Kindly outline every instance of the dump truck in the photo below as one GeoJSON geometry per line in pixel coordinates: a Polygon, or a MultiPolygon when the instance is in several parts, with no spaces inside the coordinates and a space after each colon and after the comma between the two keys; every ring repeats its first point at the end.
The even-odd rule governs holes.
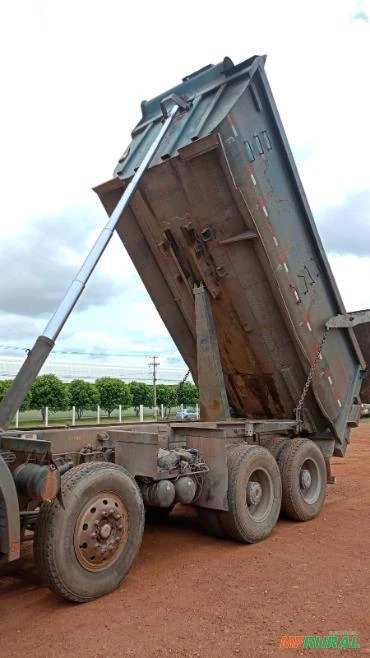
{"type": "Polygon", "coordinates": [[[265,57],[255,56],[235,66],[229,58],[187,76],[175,87],[142,104],[142,117],[132,133],[132,141],[119,160],[112,179],[94,189],[110,217],[60,305],[31,350],[0,406],[0,553],[3,563],[19,559],[22,540],[33,538],[35,560],[44,582],[61,597],[76,602],[90,601],[117,588],[128,573],[140,549],[146,516],[151,510],[166,515],[176,503],[196,506],[201,525],[212,534],[248,544],[268,538],[281,513],[299,522],[315,519],[324,504],[327,483],[334,483],[329,463],[333,455],[344,457],[350,438],[350,429],[358,424],[361,403],[359,393],[365,365],[352,327],[369,319],[367,314],[347,314],[339,295],[265,74],[265,57]],[[200,391],[200,420],[100,426],[9,430],[11,421],[39,372],[115,229],[200,391]]]}

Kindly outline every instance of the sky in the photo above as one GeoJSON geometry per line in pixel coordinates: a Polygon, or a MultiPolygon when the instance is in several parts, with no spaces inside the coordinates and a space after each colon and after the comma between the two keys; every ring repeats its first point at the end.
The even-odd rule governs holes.
{"type": "MultiPolygon", "coordinates": [[[[256,54],[267,54],[266,70],[320,234],[347,310],[370,308],[370,132],[369,128],[370,0],[280,0],[231,0],[227,3],[189,0],[179,6],[170,1],[130,3],[119,0],[16,0],[0,3],[0,53],[2,64],[2,99],[0,109],[0,224],[0,357],[20,357],[43,329],[107,218],[91,187],[111,178],[117,160],[130,142],[130,133],[140,118],[140,103],[177,84],[184,76],[227,55],[236,63],[256,54]]],[[[187,370],[118,238],[114,236],[49,359],[123,363],[148,373],[148,355],[159,354],[163,374],[166,368],[180,378],[187,370]]]]}

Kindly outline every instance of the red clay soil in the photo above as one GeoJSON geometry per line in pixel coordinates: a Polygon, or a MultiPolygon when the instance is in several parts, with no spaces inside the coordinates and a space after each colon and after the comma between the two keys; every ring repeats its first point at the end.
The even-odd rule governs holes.
{"type": "Polygon", "coordinates": [[[2,569],[0,583],[0,657],[58,658],[62,656],[110,658],[128,656],[148,658],[192,656],[210,658],[283,656],[288,655],[370,655],[370,571],[369,548],[370,526],[370,421],[352,433],[352,441],[345,459],[334,459],[333,469],[338,484],[329,487],[326,504],[319,518],[304,524],[280,520],[270,538],[259,544],[251,546],[210,538],[200,529],[192,513],[176,512],[166,524],[148,526],[137,562],[121,588],[109,596],[86,605],[68,604],[58,599],[40,583],[32,562],[31,545],[25,546],[21,561],[2,569]],[[360,650],[279,649],[279,640],[282,635],[324,635],[337,630],[356,631],[360,650]]]}

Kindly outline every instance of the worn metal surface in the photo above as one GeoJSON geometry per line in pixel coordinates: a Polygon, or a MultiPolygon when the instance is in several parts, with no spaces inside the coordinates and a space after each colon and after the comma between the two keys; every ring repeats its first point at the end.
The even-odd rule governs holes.
{"type": "Polygon", "coordinates": [[[51,442],[43,439],[38,439],[36,432],[19,431],[15,430],[0,434],[0,447],[5,450],[13,451],[18,453],[21,452],[26,453],[30,456],[36,456],[44,458],[50,453],[51,447],[51,442]]]}
{"type": "Polygon", "coordinates": [[[127,509],[121,496],[109,491],[104,491],[89,498],[83,507],[76,521],[73,538],[76,557],[84,569],[93,572],[100,572],[105,570],[115,563],[126,546],[129,534],[128,517],[127,509]]]}
{"type": "MultiPolygon", "coordinates": [[[[117,230],[174,341],[197,382],[196,339],[193,286],[203,283],[210,296],[229,403],[239,417],[285,419],[292,418],[328,319],[345,311],[328,263],[263,69],[264,59],[256,57],[234,67],[229,60],[190,78],[172,91],[188,98],[192,105],[186,116],[178,116],[120,222],[117,230]]],[[[359,391],[364,364],[352,329],[330,331],[302,409],[303,427],[311,436],[326,433],[336,438],[336,454],[344,454],[349,433],[348,418],[359,391]]],[[[135,131],[126,157],[121,159],[116,170],[117,177],[95,189],[109,213],[141,158],[148,142],[159,128],[160,96],[143,106],[143,116],[135,131]]]]}
{"type": "Polygon", "coordinates": [[[183,442],[187,447],[196,448],[200,452],[209,469],[205,474],[202,491],[196,503],[201,507],[224,510],[228,509],[227,497],[228,477],[226,454],[226,432],[223,428],[213,429],[197,427],[195,423],[193,428],[189,423],[188,427],[181,426],[175,429],[175,434],[178,442],[183,442]]]}
{"type": "MultiPolygon", "coordinates": [[[[168,477],[168,473],[158,469],[158,453],[160,448],[170,449],[195,448],[199,451],[209,470],[204,473],[204,484],[201,495],[197,502],[200,506],[218,509],[227,509],[227,483],[226,448],[228,444],[258,440],[261,435],[286,433],[295,428],[295,420],[276,420],[262,419],[253,421],[246,421],[242,419],[232,419],[215,422],[188,422],[125,424],[120,427],[114,426],[98,426],[59,428],[46,428],[33,433],[34,438],[15,438],[10,431],[2,437],[3,448],[8,450],[15,447],[16,453],[20,450],[43,459],[50,454],[58,468],[64,464],[75,465],[91,458],[104,459],[104,448],[115,454],[114,461],[128,470],[132,475],[157,479],[168,477]]],[[[7,474],[15,485],[8,468],[7,474]]],[[[0,472],[0,489],[3,485],[0,472]]],[[[34,469],[40,468],[33,464],[34,469]]]]}
{"type": "Polygon", "coordinates": [[[0,553],[4,554],[9,562],[18,559],[20,554],[20,523],[18,499],[15,484],[8,466],[0,455],[0,553]]]}
{"type": "Polygon", "coordinates": [[[158,474],[157,459],[159,447],[158,434],[137,430],[136,431],[110,430],[109,435],[115,446],[115,463],[125,467],[133,476],[143,476],[155,478],[158,474]]]}
{"type": "Polygon", "coordinates": [[[370,323],[370,310],[359,311],[338,315],[332,318],[330,318],[326,324],[327,329],[344,328],[350,328],[361,324],[370,323]]]}
{"type": "Polygon", "coordinates": [[[28,500],[50,501],[56,498],[60,492],[61,478],[59,471],[54,464],[42,465],[31,463],[22,463],[15,468],[12,474],[19,496],[28,500]]]}
{"type": "Polygon", "coordinates": [[[17,411],[20,407],[35,378],[39,373],[42,367],[54,346],[54,342],[46,336],[39,336],[36,341],[32,349],[28,353],[27,357],[16,376],[11,386],[0,403],[0,431],[8,428],[17,411]]]}
{"type": "Polygon", "coordinates": [[[200,421],[216,421],[229,418],[229,407],[220,357],[217,337],[208,294],[203,285],[194,287],[197,347],[197,362],[198,384],[200,395],[200,421]]]}

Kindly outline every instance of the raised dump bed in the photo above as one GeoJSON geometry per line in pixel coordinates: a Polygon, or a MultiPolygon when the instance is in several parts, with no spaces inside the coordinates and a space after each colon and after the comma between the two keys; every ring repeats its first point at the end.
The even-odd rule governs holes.
{"type": "Polygon", "coordinates": [[[281,512],[298,522],[316,518],[324,504],[327,482],[333,483],[329,464],[332,453],[344,455],[351,425],[356,424],[360,413],[359,389],[364,365],[352,328],[370,319],[370,311],[345,314],[310,212],[263,69],[264,58],[254,57],[235,67],[229,59],[186,78],[180,86],[143,105],[143,118],[133,132],[133,142],[119,162],[114,179],[96,189],[111,216],[51,319],[30,352],[0,406],[0,562],[18,560],[21,544],[33,531],[35,562],[45,582],[61,597],[78,602],[88,601],[114,590],[128,573],[140,548],[145,519],[153,513],[167,515],[176,503],[196,505],[200,522],[212,534],[248,543],[264,540],[271,533],[281,512]],[[28,431],[7,430],[116,228],[156,306],[200,388],[201,422],[171,422],[59,428],[28,431]]]}
{"type": "Polygon", "coordinates": [[[198,354],[194,292],[203,286],[210,300],[212,324],[216,332],[226,393],[232,415],[255,419],[293,419],[301,405],[301,432],[318,439],[335,437],[335,454],[344,455],[348,443],[349,427],[357,422],[360,407],[358,398],[364,364],[352,329],[325,329],[328,320],[339,313],[344,313],[344,307],[318,234],[264,70],[265,57],[253,57],[235,67],[229,58],[187,77],[180,85],[142,105],[142,117],[132,134],[132,142],[118,162],[114,179],[95,188],[108,213],[112,211],[161,126],[163,98],[176,94],[190,103],[190,110],[178,114],[118,225],[118,233],[162,318],[193,376],[204,387],[198,354]],[[314,361],[311,384],[302,402],[304,387],[314,361]]]}

